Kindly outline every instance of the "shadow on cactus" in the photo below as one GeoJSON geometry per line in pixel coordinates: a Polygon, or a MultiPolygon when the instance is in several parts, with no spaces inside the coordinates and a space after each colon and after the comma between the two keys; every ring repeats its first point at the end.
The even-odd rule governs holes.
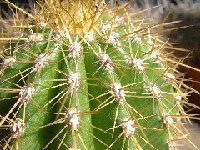
{"type": "MultiPolygon", "coordinates": [[[[197,149],[183,132],[183,123],[187,123],[192,116],[186,114],[182,106],[191,106],[186,97],[190,93],[195,91],[184,84],[184,79],[176,69],[182,60],[177,58],[165,50],[170,48],[170,44],[161,40],[156,29],[164,24],[155,25],[146,23],[141,19],[135,19],[138,15],[128,12],[128,5],[119,8],[115,6],[111,11],[105,3],[96,1],[66,1],[60,2],[52,0],[40,4],[36,14],[26,16],[33,19],[34,25],[20,25],[21,32],[20,36],[8,38],[11,42],[1,53],[0,116],[0,126],[2,134],[1,138],[1,148],[6,149],[72,149],[76,150],[81,149],[97,150],[106,149],[177,149],[181,140],[191,143],[197,149]]],[[[19,8],[6,0],[9,4],[20,12],[19,8]]]]}

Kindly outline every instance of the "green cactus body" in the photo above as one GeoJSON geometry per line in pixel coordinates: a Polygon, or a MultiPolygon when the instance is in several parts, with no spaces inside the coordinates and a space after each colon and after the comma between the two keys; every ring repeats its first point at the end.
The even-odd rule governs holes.
{"type": "MultiPolygon", "coordinates": [[[[160,149],[164,150],[176,145],[172,142],[182,133],[175,124],[181,123],[171,116],[181,115],[182,109],[175,96],[181,96],[183,93],[179,87],[183,83],[179,83],[174,76],[175,68],[171,67],[167,64],[168,59],[166,55],[162,53],[165,44],[151,36],[149,32],[150,28],[145,28],[139,27],[140,23],[132,22],[129,17],[118,18],[103,7],[101,11],[96,9],[94,3],[83,2],[82,5],[79,1],[70,7],[76,6],[84,11],[77,13],[77,9],[70,9],[66,12],[60,15],[66,15],[66,19],[72,17],[72,23],[67,26],[61,27],[65,32],[56,31],[54,27],[44,27],[40,29],[41,33],[36,32],[35,28],[31,37],[29,34],[29,41],[20,45],[20,49],[13,48],[13,55],[17,54],[15,62],[8,66],[3,63],[4,69],[1,78],[1,107],[5,103],[6,99],[13,99],[15,102],[10,111],[5,108],[2,110],[8,113],[1,114],[0,127],[6,126],[10,128],[11,132],[11,136],[6,144],[2,148],[27,149],[72,149],[76,150],[81,149],[95,150],[110,149],[116,150],[119,149],[160,149]],[[85,17],[89,20],[76,20],[75,14],[85,17]],[[43,35],[43,40],[38,41],[40,33],[43,35]],[[14,95],[8,91],[16,91],[14,95]],[[93,17],[87,18],[88,14],[93,17]]],[[[62,21],[58,16],[56,23],[63,22],[65,18],[62,21]]],[[[46,22],[51,26],[52,21],[51,18],[46,22]]],[[[48,7],[54,7],[51,2],[48,7]]],[[[57,3],[55,0],[55,7],[57,3]]]]}

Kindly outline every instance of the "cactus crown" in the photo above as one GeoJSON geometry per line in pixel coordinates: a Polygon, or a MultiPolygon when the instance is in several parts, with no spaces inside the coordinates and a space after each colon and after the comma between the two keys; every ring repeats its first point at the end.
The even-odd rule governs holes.
{"type": "Polygon", "coordinates": [[[2,56],[1,71],[1,106],[5,107],[0,116],[0,127],[11,130],[9,135],[3,138],[1,147],[5,148],[24,149],[141,149],[170,149],[177,148],[177,141],[186,136],[181,129],[183,127],[180,118],[186,122],[189,117],[182,108],[182,105],[190,105],[187,101],[186,95],[192,90],[185,85],[176,68],[179,60],[165,50],[171,46],[167,43],[162,41],[154,28],[160,25],[153,25],[147,24],[142,20],[135,19],[137,14],[128,13],[128,4],[120,8],[114,7],[112,11],[101,1],[72,1],[70,0],[61,2],[54,0],[49,0],[40,5],[40,8],[34,18],[35,25],[19,26],[22,28],[21,37],[13,37],[10,47],[1,52],[2,56]],[[6,106],[9,102],[11,107],[6,106]]]}

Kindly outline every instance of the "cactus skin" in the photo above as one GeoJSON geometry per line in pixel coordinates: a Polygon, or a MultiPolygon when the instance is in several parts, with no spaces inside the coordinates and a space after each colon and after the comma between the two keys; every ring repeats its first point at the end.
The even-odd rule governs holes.
{"type": "MultiPolygon", "coordinates": [[[[61,6],[59,2],[50,0],[46,7],[49,11],[42,14],[47,23],[46,27],[42,27],[38,24],[32,29],[33,33],[29,35],[25,29],[24,38],[27,40],[11,47],[12,57],[16,57],[14,62],[9,65],[2,63],[3,68],[1,78],[1,106],[5,105],[7,99],[11,99],[15,101],[11,109],[5,108],[5,114],[1,113],[0,127],[8,127],[11,131],[11,136],[7,140],[6,144],[2,145],[3,148],[25,149],[120,149],[172,149],[176,146],[175,141],[184,135],[179,128],[181,123],[176,119],[185,115],[181,104],[188,104],[185,98],[184,93],[180,87],[185,86],[182,82],[175,78],[173,74],[178,72],[173,66],[175,61],[170,60],[170,55],[164,51],[165,43],[152,36],[150,33],[151,28],[143,27],[143,22],[131,21],[128,15],[117,19],[115,12],[122,12],[115,7],[114,12],[110,12],[101,2],[97,3],[100,8],[96,8],[95,2],[91,1],[76,2],[69,1],[61,6]],[[177,96],[182,97],[177,100],[177,96]]],[[[2,62],[6,62],[4,58],[2,62]]]]}

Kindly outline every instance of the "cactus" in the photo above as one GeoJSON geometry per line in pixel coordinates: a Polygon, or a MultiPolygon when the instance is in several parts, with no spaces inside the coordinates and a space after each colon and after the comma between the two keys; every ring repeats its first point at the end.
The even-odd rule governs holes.
{"type": "MultiPolygon", "coordinates": [[[[128,13],[127,5],[120,8],[114,7],[111,11],[102,1],[65,1],[61,2],[50,0],[40,5],[40,9],[35,16],[22,11],[34,20],[34,25],[21,26],[21,37],[11,37],[12,43],[1,52],[2,58],[0,88],[0,108],[0,127],[9,133],[1,139],[1,145],[2,149],[72,149],[76,150],[83,149],[140,149],[176,149],[179,140],[183,139],[192,144],[194,148],[198,149],[186,136],[182,129],[183,121],[187,122],[191,116],[187,115],[182,106],[192,106],[187,101],[187,95],[194,90],[183,83],[184,79],[175,68],[182,62],[165,49],[170,49],[170,44],[161,40],[155,29],[156,25],[147,24],[141,19],[136,20],[135,14],[128,13]]],[[[6,0],[11,6],[20,11],[18,7],[6,0]]]]}

